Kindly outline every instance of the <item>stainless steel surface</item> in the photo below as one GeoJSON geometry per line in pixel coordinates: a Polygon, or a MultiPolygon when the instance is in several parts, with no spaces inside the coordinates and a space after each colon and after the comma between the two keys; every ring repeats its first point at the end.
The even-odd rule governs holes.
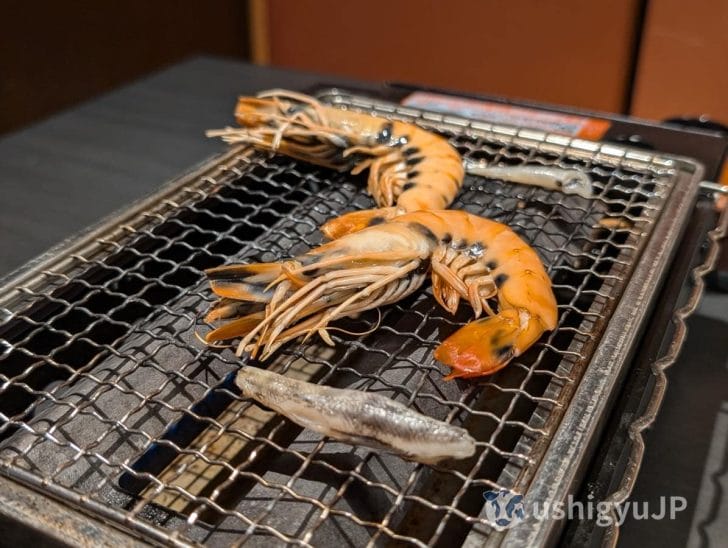
{"type": "Polygon", "coordinates": [[[0,477],[0,517],[4,519],[0,522],[3,535],[1,544],[5,546],[28,546],[36,543],[40,546],[65,546],[69,545],[117,548],[128,548],[149,546],[129,534],[79,512],[65,504],[39,494],[7,478],[0,477]]]}
{"type": "MultiPolygon", "coordinates": [[[[359,178],[241,149],[231,152],[108,223],[8,280],[0,295],[0,465],[1,473],[161,542],[182,544],[369,544],[397,541],[420,546],[454,543],[459,539],[499,540],[482,511],[484,490],[503,489],[558,498],[569,492],[607,405],[590,406],[589,387],[595,387],[608,399],[616,389],[622,369],[699,184],[701,168],[685,160],[524,129],[490,125],[353,97],[333,90],[322,98],[338,105],[417,122],[447,135],[466,158],[497,164],[541,163],[588,170],[598,192],[593,200],[469,176],[455,206],[505,222],[532,243],[549,268],[559,303],[560,327],[497,375],[475,382],[442,382],[443,369],[430,356],[439,341],[470,318],[464,309],[454,320],[436,306],[428,290],[383,311],[380,328],[370,335],[336,335],[336,350],[317,342],[286,345],[268,367],[329,384],[378,391],[430,415],[466,426],[479,442],[475,458],[445,467],[426,467],[319,438],[239,398],[230,381],[239,363],[230,350],[205,349],[193,335],[204,327],[197,318],[212,299],[199,270],[225,262],[279,259],[318,243],[320,222],[345,210],[372,206],[359,178]],[[559,477],[555,491],[538,491],[559,477]],[[603,357],[611,352],[613,367],[605,368],[603,357]],[[578,460],[564,464],[567,450],[578,460]]],[[[365,332],[378,321],[376,312],[340,324],[350,331],[365,332]]],[[[547,532],[535,525],[535,538],[547,539],[547,532]]]]}
{"type": "Polygon", "coordinates": [[[677,310],[674,319],[676,329],[666,354],[652,365],[652,372],[656,380],[644,412],[632,422],[629,428],[631,447],[627,469],[622,480],[606,500],[612,507],[613,522],[606,533],[605,545],[616,546],[620,531],[614,508],[624,503],[633,491],[646,449],[642,433],[654,423],[667,391],[668,380],[666,374],[667,369],[676,362],[688,332],[686,320],[696,311],[704,290],[704,277],[714,269],[720,252],[720,241],[728,235],[728,209],[723,209],[717,225],[709,234],[709,246],[703,263],[695,268],[691,274],[693,286],[685,304],[677,310]]]}
{"type": "MultiPolygon", "coordinates": [[[[655,226],[652,238],[654,243],[640,258],[640,268],[635,271],[591,361],[588,374],[582,380],[541,464],[537,478],[529,488],[528,497],[533,500],[565,501],[569,493],[574,493],[596,442],[599,431],[626,370],[626,366],[639,340],[641,323],[654,298],[658,293],[659,285],[687,217],[677,214],[678,203],[691,203],[696,193],[696,184],[702,176],[702,168],[698,167],[691,174],[689,163],[682,177],[678,177],[673,192],[674,202],[666,207],[660,220],[655,226]]],[[[536,546],[554,542],[562,524],[557,521],[528,522],[529,527],[519,527],[510,531],[502,543],[506,546],[536,546]]]]}
{"type": "Polygon", "coordinates": [[[728,194],[728,186],[718,183],[711,181],[702,181],[700,184],[701,189],[721,194],[728,194]]]}

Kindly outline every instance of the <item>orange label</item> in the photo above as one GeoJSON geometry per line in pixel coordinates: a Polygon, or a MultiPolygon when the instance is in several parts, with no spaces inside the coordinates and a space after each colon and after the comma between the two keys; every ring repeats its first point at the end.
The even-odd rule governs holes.
{"type": "Polygon", "coordinates": [[[426,92],[414,92],[402,101],[402,105],[433,111],[452,114],[471,119],[537,129],[550,132],[579,137],[592,140],[599,140],[611,125],[609,121],[574,115],[565,114],[529,108],[426,92]]]}
{"type": "Polygon", "coordinates": [[[728,159],[726,159],[723,163],[721,169],[721,173],[720,173],[718,182],[725,186],[728,186],[728,159]]]}

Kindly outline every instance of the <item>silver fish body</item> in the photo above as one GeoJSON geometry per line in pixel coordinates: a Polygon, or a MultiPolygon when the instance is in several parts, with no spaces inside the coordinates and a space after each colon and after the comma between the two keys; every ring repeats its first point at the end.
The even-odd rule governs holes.
{"type": "Polygon", "coordinates": [[[539,165],[493,166],[483,163],[464,161],[464,167],[468,174],[523,184],[541,187],[548,190],[558,191],[568,194],[574,194],[589,199],[594,197],[591,178],[585,172],[575,169],[564,169],[559,167],[539,165]]]}
{"type": "Polygon", "coordinates": [[[407,459],[427,464],[434,464],[449,458],[461,459],[474,455],[476,447],[475,441],[465,429],[428,417],[384,396],[351,389],[340,389],[293,379],[266,370],[245,366],[237,374],[236,383],[245,397],[251,398],[285,416],[299,425],[335,439],[356,445],[360,445],[397,454],[407,459]]]}

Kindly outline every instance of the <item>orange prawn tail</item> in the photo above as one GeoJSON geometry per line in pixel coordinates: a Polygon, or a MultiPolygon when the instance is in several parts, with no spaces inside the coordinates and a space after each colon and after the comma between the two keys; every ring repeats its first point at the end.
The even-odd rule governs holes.
{"type": "Polygon", "coordinates": [[[247,127],[256,127],[267,123],[279,114],[279,108],[273,100],[246,96],[241,96],[238,100],[234,113],[236,121],[240,126],[247,127]]]}
{"type": "Polygon", "coordinates": [[[538,317],[532,316],[525,310],[509,309],[494,316],[474,321],[466,325],[446,339],[435,351],[434,355],[437,360],[452,368],[452,371],[445,379],[478,377],[494,373],[506,366],[511,359],[518,356],[535,343],[546,330],[538,317]]]}

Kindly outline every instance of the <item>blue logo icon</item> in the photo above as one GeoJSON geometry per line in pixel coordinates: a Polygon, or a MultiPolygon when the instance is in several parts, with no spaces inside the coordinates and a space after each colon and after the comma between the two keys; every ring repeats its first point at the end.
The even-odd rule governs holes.
{"type": "Polygon", "coordinates": [[[508,529],[522,522],[525,518],[525,509],[523,503],[523,496],[519,495],[507,490],[500,490],[498,491],[487,491],[484,493],[485,503],[485,513],[488,520],[499,530],[508,529]]]}

